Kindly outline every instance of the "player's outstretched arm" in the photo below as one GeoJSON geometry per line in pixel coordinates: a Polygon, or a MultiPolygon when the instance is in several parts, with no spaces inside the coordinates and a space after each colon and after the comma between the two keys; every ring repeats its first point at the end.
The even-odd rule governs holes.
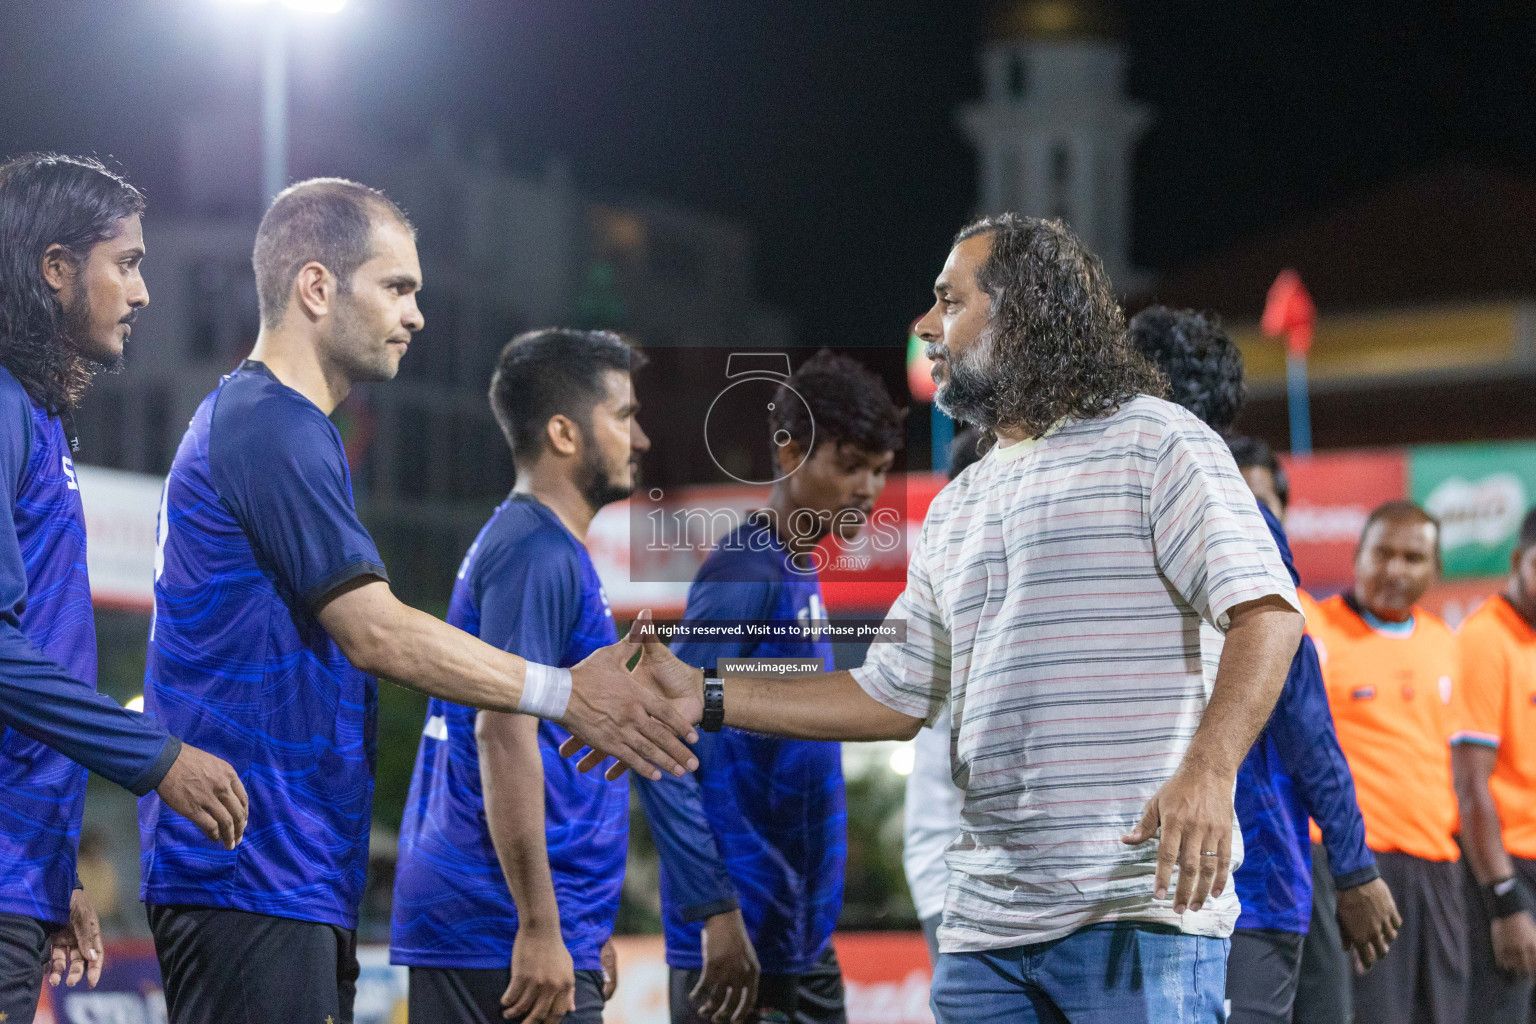
{"type": "MultiPolygon", "coordinates": [[[[924,720],[898,712],[869,696],[847,670],[784,679],[767,677],[733,677],[725,684],[725,724],[747,730],[801,739],[848,741],[908,740],[916,735],[924,720]]],[[[653,631],[642,628],[651,614],[643,611],[629,635],[644,649],[634,674],[665,699],[679,717],[695,724],[701,720],[703,709],[703,671],[679,660],[653,631]]],[[[588,740],[590,750],[579,763],[584,772],[604,761],[603,747],[588,740]]],[[[561,753],[570,757],[585,745],[575,738],[562,745],[561,753]]]]}
{"type": "Polygon", "coordinates": [[[366,576],[339,587],[316,604],[316,617],[355,667],[442,699],[487,710],[530,714],[553,720],[647,778],[660,778],[663,770],[677,775],[698,765],[682,738],[696,740],[696,734],[683,714],[630,675],[625,666],[635,647],[625,642],[600,649],[568,671],[569,689],[564,691],[565,670],[540,669],[531,687],[528,683],[528,662],[398,601],[384,580],[366,576]]]}
{"type": "Polygon", "coordinates": [[[488,830],[517,912],[518,925],[512,952],[509,983],[501,999],[506,1019],[522,1018],[525,1024],[556,1024],[564,1014],[573,1012],[575,983],[573,960],[564,943],[548,857],[545,829],[545,789],[542,757],[539,748],[538,719],[483,710],[476,716],[475,733],[488,830]]]}

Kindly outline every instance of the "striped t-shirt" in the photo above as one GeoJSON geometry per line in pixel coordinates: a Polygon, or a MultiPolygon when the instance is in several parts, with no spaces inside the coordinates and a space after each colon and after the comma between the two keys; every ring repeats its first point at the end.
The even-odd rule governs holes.
{"type": "MultiPolygon", "coordinates": [[[[953,775],[965,792],[960,834],[946,854],[952,875],[939,942],[946,952],[993,949],[1051,940],[1093,923],[1129,919],[1172,925],[1192,934],[1228,936],[1240,911],[1233,887],[1182,917],[1152,895],[1157,843],[1126,847],[1119,838],[1138,823],[1148,799],[1173,774],[1204,712],[1215,679],[1215,658],[1202,659],[1201,622],[1225,631],[1232,607],[1272,594],[1296,604],[1294,589],[1254,500],[1221,439],[1185,409],[1142,395],[1104,419],[1068,421],[1038,440],[996,448],[935,497],[911,557],[906,588],[889,615],[908,624],[905,643],[876,645],[855,678],[873,698],[903,713],[930,720],[951,700],[953,775]]],[[[1241,860],[1241,835],[1233,816],[1233,868],[1241,860]]]]}

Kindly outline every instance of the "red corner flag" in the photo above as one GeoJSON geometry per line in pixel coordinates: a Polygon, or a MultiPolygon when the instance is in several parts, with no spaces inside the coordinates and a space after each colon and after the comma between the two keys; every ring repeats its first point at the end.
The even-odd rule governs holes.
{"type": "Polygon", "coordinates": [[[1293,355],[1306,355],[1311,347],[1316,313],[1315,305],[1298,273],[1289,267],[1281,271],[1269,289],[1261,321],[1261,329],[1270,337],[1286,335],[1288,352],[1293,355]]]}

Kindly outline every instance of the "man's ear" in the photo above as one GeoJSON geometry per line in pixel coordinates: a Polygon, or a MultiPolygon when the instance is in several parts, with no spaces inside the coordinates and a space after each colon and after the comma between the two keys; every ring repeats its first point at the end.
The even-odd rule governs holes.
{"type": "Polygon", "coordinates": [[[339,289],[335,276],[322,263],[311,261],[300,268],[293,281],[290,303],[295,304],[313,321],[331,312],[339,289]]]}
{"type": "Polygon", "coordinates": [[[792,473],[803,463],[805,450],[798,441],[791,440],[776,449],[775,456],[780,476],[786,476],[792,473]]]}
{"type": "Polygon", "coordinates": [[[40,268],[43,279],[50,289],[56,293],[62,291],[73,281],[76,270],[74,261],[63,245],[55,243],[48,246],[41,258],[40,268]]]}
{"type": "Polygon", "coordinates": [[[556,414],[546,422],[546,438],[552,451],[559,455],[568,457],[573,456],[579,451],[581,443],[581,433],[577,424],[564,414],[556,414]]]}

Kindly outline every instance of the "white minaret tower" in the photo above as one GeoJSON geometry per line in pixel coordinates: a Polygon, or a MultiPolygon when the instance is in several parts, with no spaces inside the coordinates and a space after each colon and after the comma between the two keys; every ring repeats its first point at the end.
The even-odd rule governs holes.
{"type": "Polygon", "coordinates": [[[1133,148],[1151,121],[1150,109],[1129,99],[1123,92],[1124,56],[1114,15],[1097,0],[1015,0],[997,9],[981,59],[985,98],[962,109],[959,120],[979,153],[979,212],[989,215],[1009,211],[1037,217],[1061,217],[1103,261],[1119,293],[1134,292],[1148,280],[1130,265],[1130,164],[1133,148]]]}

